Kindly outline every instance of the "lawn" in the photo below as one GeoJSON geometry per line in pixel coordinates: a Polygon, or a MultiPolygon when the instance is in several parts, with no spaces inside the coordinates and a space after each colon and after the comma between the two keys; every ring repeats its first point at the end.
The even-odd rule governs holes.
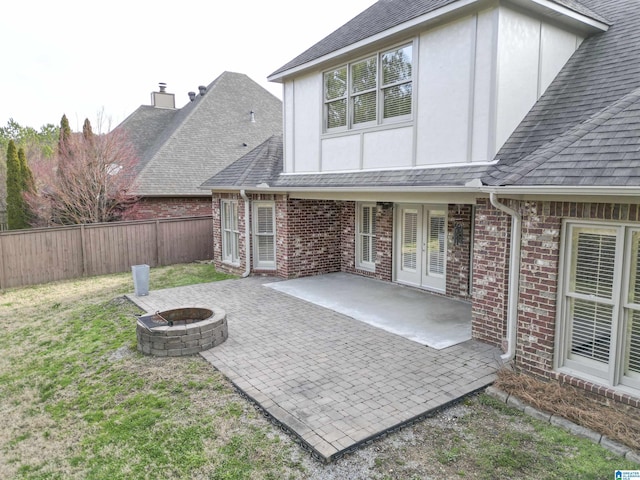
{"type": "MultiPolygon", "coordinates": [[[[0,479],[53,479],[349,479],[486,478],[613,478],[614,469],[639,468],[602,449],[496,404],[484,396],[474,397],[428,420],[373,443],[329,466],[319,464],[280,430],[273,426],[200,356],[181,358],[158,358],[142,356],[136,351],[135,314],[140,311],[122,296],[134,290],[130,274],[118,274],[0,291],[0,419],[0,479]]],[[[228,279],[209,264],[193,264],[151,269],[151,290],[228,279]]]]}

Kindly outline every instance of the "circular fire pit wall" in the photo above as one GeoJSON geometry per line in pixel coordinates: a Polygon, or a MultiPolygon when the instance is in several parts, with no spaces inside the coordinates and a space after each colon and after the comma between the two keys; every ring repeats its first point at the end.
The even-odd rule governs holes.
{"type": "Polygon", "coordinates": [[[137,336],[138,350],[147,355],[164,356],[180,356],[191,355],[211,348],[224,342],[228,337],[228,329],[225,311],[219,308],[211,309],[210,308],[179,308],[146,315],[139,317],[137,323],[137,336]]]}

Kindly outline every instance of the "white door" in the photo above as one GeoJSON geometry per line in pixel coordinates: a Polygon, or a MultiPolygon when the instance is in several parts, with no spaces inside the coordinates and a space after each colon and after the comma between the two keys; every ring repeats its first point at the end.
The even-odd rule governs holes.
{"type": "Polygon", "coordinates": [[[446,207],[414,204],[410,205],[399,205],[396,228],[397,242],[396,280],[400,283],[408,284],[442,292],[446,290],[446,252],[447,230],[446,207]]]}

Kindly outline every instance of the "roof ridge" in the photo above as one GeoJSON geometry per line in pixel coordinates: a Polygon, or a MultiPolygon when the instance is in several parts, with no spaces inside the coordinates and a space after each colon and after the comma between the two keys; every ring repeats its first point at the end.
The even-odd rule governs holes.
{"type": "MultiPolygon", "coordinates": [[[[498,186],[503,186],[516,183],[524,178],[531,172],[582,138],[631,105],[640,100],[640,87],[638,87],[582,122],[576,125],[567,131],[516,162],[515,167],[520,163],[525,166],[502,177],[494,178],[495,182],[484,182],[482,183],[498,186]]],[[[501,174],[499,162],[494,171],[501,174]]],[[[490,172],[488,177],[494,177],[490,172]]]]}

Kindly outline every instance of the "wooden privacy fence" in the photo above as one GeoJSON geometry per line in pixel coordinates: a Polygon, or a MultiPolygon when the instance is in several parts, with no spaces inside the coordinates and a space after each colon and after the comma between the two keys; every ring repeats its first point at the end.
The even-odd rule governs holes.
{"type": "Polygon", "coordinates": [[[11,231],[0,234],[0,289],[81,277],[129,271],[132,265],[146,264],[152,267],[213,258],[213,225],[211,216],[169,219],[150,220],[45,228],[11,231]]]}

